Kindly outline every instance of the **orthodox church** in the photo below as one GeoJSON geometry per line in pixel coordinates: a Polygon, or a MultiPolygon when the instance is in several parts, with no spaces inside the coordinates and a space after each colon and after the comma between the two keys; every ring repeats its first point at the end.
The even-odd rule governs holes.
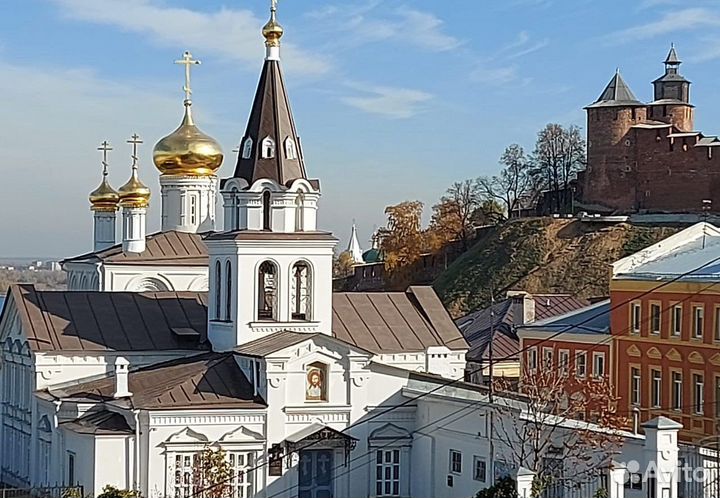
{"type": "Polygon", "coordinates": [[[224,158],[220,144],[199,130],[192,116],[190,69],[196,62],[188,52],[180,61],[186,72],[184,115],[178,128],[154,146],[153,161],[161,176],[162,232],[148,235],[144,226],[152,192],[143,182],[136,148],[142,143],[136,134],[129,142],[133,149],[130,179],[116,191],[107,181],[107,143],[103,143],[103,177],[100,186],[89,195],[94,221],[94,252],[65,260],[69,291],[41,291],[28,284],[11,287],[0,320],[0,483],[18,488],[81,484],[86,495],[99,494],[105,485],[137,490],[147,497],[170,496],[190,498],[204,495],[194,469],[198,452],[208,448],[224,449],[234,472],[227,482],[233,497],[468,496],[488,483],[486,442],[458,434],[477,434],[484,393],[476,386],[446,381],[463,377],[467,344],[431,287],[412,287],[401,293],[332,293],[332,267],[336,238],[316,226],[321,184],[309,176],[280,64],[280,42],[283,32],[274,7],[263,32],[267,52],[233,176],[219,181],[217,174],[224,158]],[[467,412],[441,424],[447,438],[431,435],[433,424],[456,404],[467,412]],[[218,188],[222,199],[224,227],[218,231],[215,208],[218,188]],[[435,478],[446,473],[451,459],[449,480],[435,478]],[[115,238],[119,213],[121,240],[115,238]]]}

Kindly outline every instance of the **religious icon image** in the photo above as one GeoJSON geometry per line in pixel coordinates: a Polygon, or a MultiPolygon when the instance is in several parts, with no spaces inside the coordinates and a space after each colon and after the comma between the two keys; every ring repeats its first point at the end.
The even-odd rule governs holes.
{"type": "Polygon", "coordinates": [[[310,365],[308,368],[307,377],[306,396],[306,400],[313,401],[320,401],[325,400],[325,377],[323,369],[317,365],[310,365]]]}

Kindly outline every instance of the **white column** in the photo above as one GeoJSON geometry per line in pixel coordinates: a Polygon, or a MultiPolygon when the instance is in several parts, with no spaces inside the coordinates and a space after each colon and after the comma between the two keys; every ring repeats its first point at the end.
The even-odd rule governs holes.
{"type": "Polygon", "coordinates": [[[130,207],[122,207],[123,221],[123,252],[130,253],[140,253],[144,252],[146,245],[146,208],[130,207]]]}
{"type": "Polygon", "coordinates": [[[608,498],[624,498],[624,484],[626,479],[629,478],[626,467],[622,464],[613,461],[609,474],[609,483],[608,498]]]}
{"type": "Polygon", "coordinates": [[[191,177],[167,176],[160,176],[162,203],[162,231],[168,231],[172,230],[193,233],[215,230],[217,183],[217,177],[213,176],[191,177]]]}
{"type": "Polygon", "coordinates": [[[516,479],[516,487],[518,498],[532,498],[532,487],[533,481],[535,477],[535,473],[532,471],[523,467],[520,467],[517,472],[516,479]]]}
{"type": "Polygon", "coordinates": [[[684,427],[680,423],[665,417],[661,416],[647,422],[642,425],[645,431],[645,452],[646,475],[650,475],[650,470],[654,471],[654,482],[647,482],[648,487],[653,485],[655,489],[654,495],[648,494],[660,498],[677,498],[678,445],[677,440],[678,431],[684,427]]]}
{"type": "Polygon", "coordinates": [[[116,211],[107,211],[97,210],[93,212],[94,222],[94,251],[101,251],[116,244],[116,211]]]}

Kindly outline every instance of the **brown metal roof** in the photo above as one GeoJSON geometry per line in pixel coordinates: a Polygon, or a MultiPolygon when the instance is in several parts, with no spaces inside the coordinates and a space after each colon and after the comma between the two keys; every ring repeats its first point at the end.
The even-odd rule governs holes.
{"type": "Polygon", "coordinates": [[[294,232],[288,233],[276,232],[261,230],[236,230],[227,232],[217,232],[206,235],[205,239],[214,240],[310,240],[337,240],[330,232],[318,231],[294,232]]]}
{"type": "Polygon", "coordinates": [[[134,433],[124,416],[119,413],[103,410],[102,411],[92,412],[72,421],[64,422],[59,424],[64,428],[79,434],[104,435],[132,434],[134,433]]]}
{"type": "Polygon", "coordinates": [[[39,291],[31,285],[11,285],[9,294],[12,304],[17,307],[30,347],[34,352],[77,351],[97,352],[114,351],[207,350],[207,310],[206,293],[181,292],[164,292],[142,293],[121,292],[39,291]],[[194,330],[198,334],[188,335],[188,329],[194,330]]]}
{"type": "Polygon", "coordinates": [[[281,331],[236,347],[235,352],[245,355],[262,357],[275,352],[323,334],[317,333],[306,333],[287,331],[281,331]]]}
{"type": "MultiPolygon", "coordinates": [[[[124,401],[134,408],[151,409],[177,409],[197,407],[216,408],[245,408],[249,409],[266,408],[266,403],[259,395],[255,395],[253,387],[238,365],[233,353],[207,353],[170,361],[129,372],[129,390],[133,395],[124,401]]],[[[114,374],[108,377],[63,388],[47,391],[49,395],[58,398],[89,399],[100,401],[114,401],[115,379],[114,374]]]]}
{"type": "Polygon", "coordinates": [[[127,254],[122,251],[122,244],[118,244],[104,250],[85,254],[64,260],[63,263],[74,262],[101,262],[113,264],[142,265],[187,266],[208,266],[208,253],[201,234],[190,233],[175,231],[166,231],[149,235],[146,240],[146,248],[144,252],[139,254],[127,254]]]}

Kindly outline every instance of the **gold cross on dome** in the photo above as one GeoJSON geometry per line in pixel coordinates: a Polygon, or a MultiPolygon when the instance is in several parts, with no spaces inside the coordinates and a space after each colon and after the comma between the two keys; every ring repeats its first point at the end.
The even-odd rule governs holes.
{"type": "Polygon", "coordinates": [[[132,135],[131,140],[127,140],[127,143],[132,144],[132,148],[133,152],[132,151],[133,168],[137,165],[138,158],[137,153],[138,145],[144,143],[136,133],[132,135]]]}
{"type": "Polygon", "coordinates": [[[278,0],[271,0],[271,9],[272,11],[276,11],[277,10],[277,6],[278,0]]]}
{"type": "Polygon", "coordinates": [[[185,83],[183,89],[185,93],[185,100],[190,101],[192,92],[191,85],[191,66],[201,64],[201,60],[196,60],[192,58],[192,54],[188,51],[185,51],[182,59],[174,62],[175,64],[184,65],[185,67],[185,83]]]}
{"type": "Polygon", "coordinates": [[[103,157],[102,161],[103,169],[103,175],[107,177],[107,171],[108,165],[107,160],[108,156],[108,152],[113,150],[108,141],[104,140],[100,145],[97,150],[102,152],[103,157]]]}

